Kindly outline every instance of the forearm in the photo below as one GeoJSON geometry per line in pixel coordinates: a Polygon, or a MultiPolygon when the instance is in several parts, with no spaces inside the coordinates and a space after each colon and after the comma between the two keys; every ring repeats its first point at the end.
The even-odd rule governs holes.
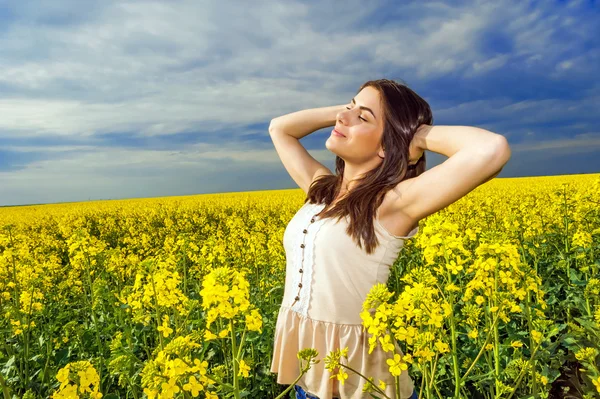
{"type": "Polygon", "coordinates": [[[422,149],[442,154],[448,157],[453,156],[458,150],[469,148],[479,152],[487,152],[494,149],[499,144],[499,140],[504,136],[480,128],[469,126],[440,126],[436,125],[434,126],[424,126],[417,131],[414,138],[418,146],[422,149]]]}
{"type": "Polygon", "coordinates": [[[278,130],[294,137],[300,139],[315,131],[331,126],[335,125],[338,113],[346,108],[347,104],[339,105],[317,108],[313,108],[299,111],[288,114],[272,119],[269,127],[269,131],[274,130],[278,130]]]}

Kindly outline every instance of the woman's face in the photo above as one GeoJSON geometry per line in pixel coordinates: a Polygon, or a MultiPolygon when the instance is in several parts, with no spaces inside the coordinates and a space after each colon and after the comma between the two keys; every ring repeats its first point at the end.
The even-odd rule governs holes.
{"type": "Polygon", "coordinates": [[[381,161],[378,154],[383,158],[384,154],[381,145],[384,124],[382,112],[380,105],[380,96],[378,90],[372,87],[364,87],[349,103],[344,111],[338,113],[335,129],[346,137],[337,136],[332,132],[326,143],[326,148],[342,158],[346,162],[359,165],[371,161],[375,158],[381,161]]]}

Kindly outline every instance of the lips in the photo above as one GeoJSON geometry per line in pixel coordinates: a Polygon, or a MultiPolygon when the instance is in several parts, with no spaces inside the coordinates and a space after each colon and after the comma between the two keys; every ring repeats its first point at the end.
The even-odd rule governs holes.
{"type": "Polygon", "coordinates": [[[346,137],[346,136],[334,128],[333,131],[335,133],[341,136],[346,137]]]}

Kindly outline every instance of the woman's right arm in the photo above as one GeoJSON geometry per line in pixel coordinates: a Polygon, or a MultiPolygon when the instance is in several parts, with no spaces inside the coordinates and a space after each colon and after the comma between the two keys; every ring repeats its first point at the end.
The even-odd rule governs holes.
{"type": "Polygon", "coordinates": [[[292,178],[306,194],[315,178],[323,174],[333,174],[330,170],[311,156],[301,143],[300,139],[320,129],[335,125],[338,113],[343,110],[348,104],[302,110],[272,119],[269,126],[269,133],[279,156],[284,166],[292,178]]]}
{"type": "Polygon", "coordinates": [[[346,109],[347,103],[342,105],[330,106],[326,107],[306,109],[288,114],[272,119],[270,123],[269,130],[276,129],[298,139],[300,139],[311,133],[324,128],[335,125],[338,113],[346,109]]]}

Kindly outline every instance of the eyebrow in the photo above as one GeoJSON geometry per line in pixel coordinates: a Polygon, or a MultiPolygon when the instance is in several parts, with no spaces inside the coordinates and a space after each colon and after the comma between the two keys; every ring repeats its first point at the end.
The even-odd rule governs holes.
{"type": "MultiPolygon", "coordinates": [[[[359,106],[360,109],[365,110],[371,112],[371,115],[372,113],[374,119],[376,119],[376,118],[373,111],[369,108],[364,106],[359,106]]],[[[352,103],[355,104],[356,104],[355,100],[356,99],[352,98],[352,103]]]]}

